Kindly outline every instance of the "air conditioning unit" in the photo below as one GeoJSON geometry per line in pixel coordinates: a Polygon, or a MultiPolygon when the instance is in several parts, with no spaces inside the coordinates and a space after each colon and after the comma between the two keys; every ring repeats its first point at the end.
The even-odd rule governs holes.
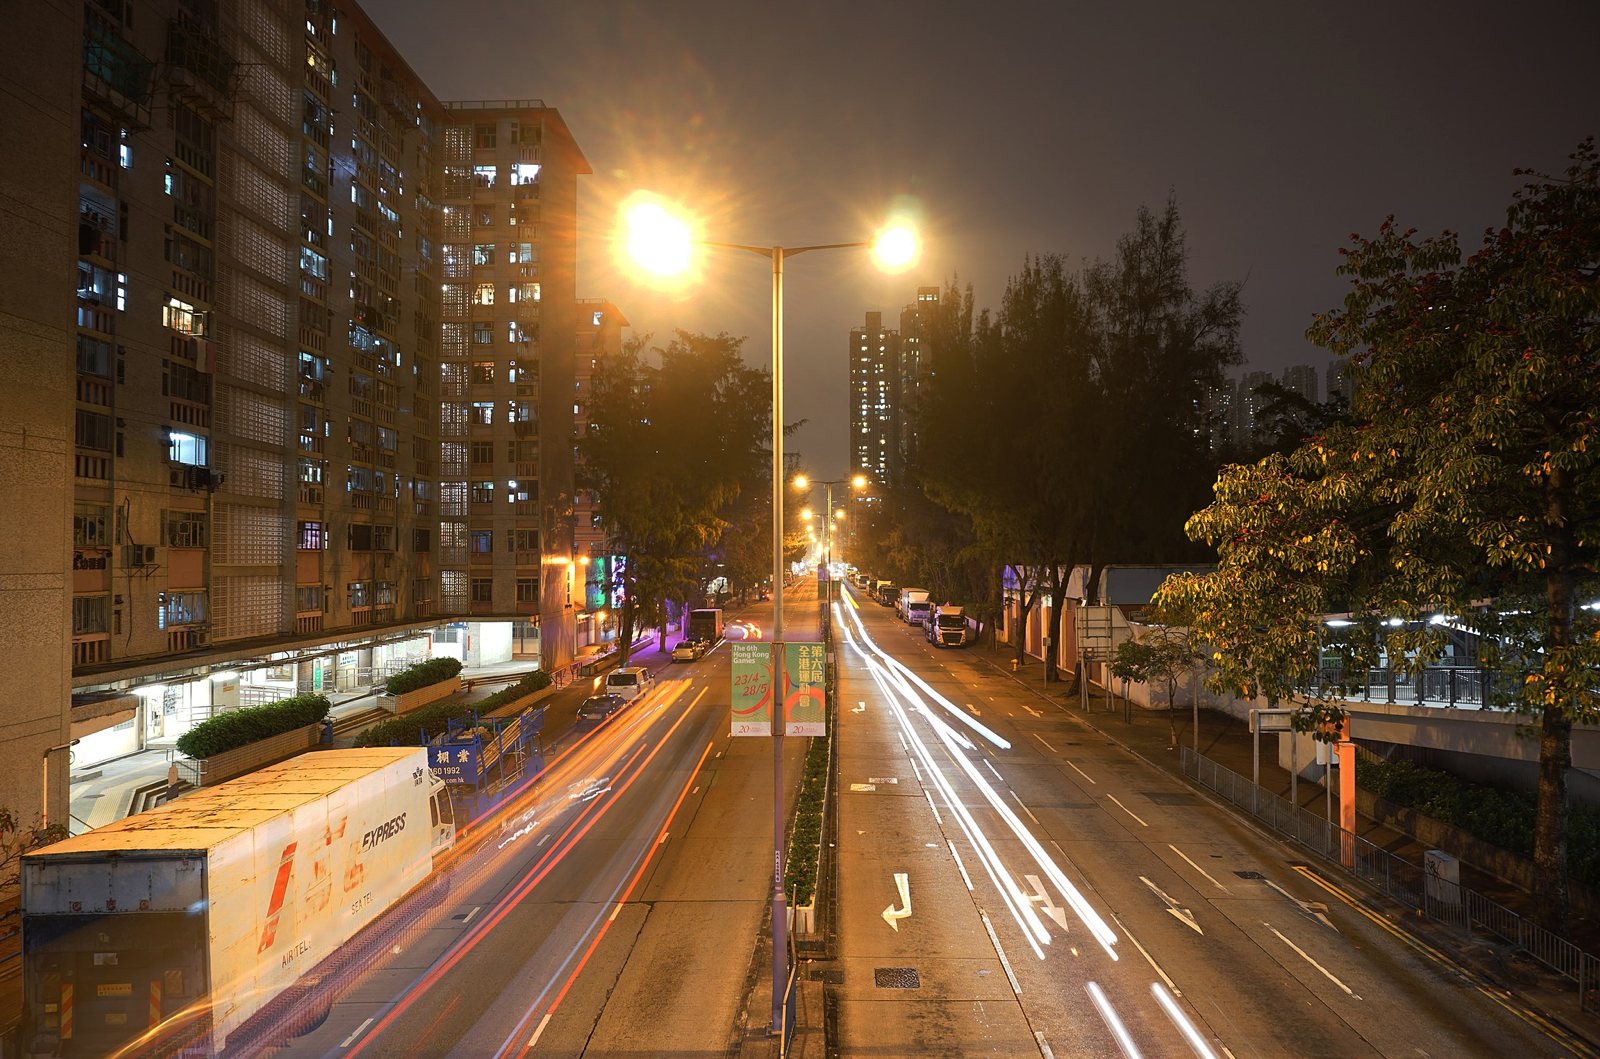
{"type": "Polygon", "coordinates": [[[156,549],[154,545],[123,544],[123,566],[130,568],[135,568],[156,564],[156,549]]]}

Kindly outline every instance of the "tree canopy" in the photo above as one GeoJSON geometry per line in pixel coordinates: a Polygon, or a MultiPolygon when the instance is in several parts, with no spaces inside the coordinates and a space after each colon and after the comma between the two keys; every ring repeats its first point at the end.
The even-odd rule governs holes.
{"type": "Polygon", "coordinates": [[[1317,317],[1307,336],[1343,358],[1357,383],[1349,418],[1285,454],[1226,469],[1216,482],[1213,503],[1189,520],[1188,533],[1217,547],[1221,564],[1213,575],[1172,578],[1157,598],[1192,610],[1200,634],[1213,646],[1218,682],[1303,702],[1326,720],[1341,712],[1335,702],[1306,697],[1326,638],[1323,616],[1348,611],[1356,625],[1337,647],[1351,662],[1377,659],[1379,621],[1400,621],[1381,645],[1392,665],[1418,667],[1437,656],[1446,639],[1435,615],[1480,631],[1483,663],[1520,676],[1509,704],[1537,718],[1540,742],[1539,808],[1534,851],[1542,910],[1557,924],[1566,910],[1565,790],[1572,724],[1600,720],[1594,675],[1600,665],[1600,624],[1581,605],[1594,597],[1600,530],[1600,337],[1600,158],[1587,140],[1561,176],[1536,175],[1514,196],[1503,225],[1485,233],[1481,247],[1465,259],[1455,233],[1423,238],[1388,219],[1373,238],[1353,237],[1339,270],[1352,283],[1341,307],[1317,317]]]}

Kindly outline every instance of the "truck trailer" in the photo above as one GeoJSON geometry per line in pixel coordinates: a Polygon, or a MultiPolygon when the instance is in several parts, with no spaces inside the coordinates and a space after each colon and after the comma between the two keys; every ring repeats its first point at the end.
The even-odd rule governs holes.
{"type": "Polygon", "coordinates": [[[67,1057],[141,1053],[140,1037],[153,1031],[164,1039],[175,1024],[182,1025],[186,1054],[215,1054],[256,1014],[428,878],[438,857],[453,847],[455,830],[444,782],[432,775],[424,747],[330,750],[305,754],[25,855],[21,867],[25,1053],[67,1057]]]}
{"type": "Polygon", "coordinates": [[[698,608],[689,611],[686,633],[686,638],[714,643],[723,638],[723,610],[716,608],[698,608]]]}

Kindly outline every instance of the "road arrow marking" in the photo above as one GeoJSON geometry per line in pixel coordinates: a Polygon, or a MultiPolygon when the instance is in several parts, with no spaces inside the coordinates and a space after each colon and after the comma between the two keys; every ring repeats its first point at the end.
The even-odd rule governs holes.
{"type": "Polygon", "coordinates": [[[974,717],[981,717],[981,712],[971,703],[966,703],[966,708],[971,712],[974,717]]]}
{"type": "Polygon", "coordinates": [[[1144,883],[1167,907],[1170,914],[1199,934],[1203,936],[1204,932],[1197,923],[1191,911],[1187,908],[1182,907],[1170,896],[1149,879],[1143,876],[1139,876],[1140,881],[1144,883]]]}
{"type": "Polygon", "coordinates": [[[1278,892],[1300,910],[1305,915],[1318,921],[1329,928],[1339,932],[1337,927],[1333,924],[1326,914],[1328,906],[1324,903],[1303,901],[1295,897],[1270,879],[1262,879],[1267,885],[1278,892]]]}
{"type": "Polygon", "coordinates": [[[864,701],[858,701],[856,707],[852,708],[852,713],[864,713],[866,710],[866,705],[864,701]]]}
{"type": "Polygon", "coordinates": [[[1023,877],[1034,892],[1029,897],[1030,902],[1041,904],[1043,910],[1064,932],[1068,930],[1065,909],[1055,906],[1038,876],[1029,874],[1023,877]]]}
{"type": "Polygon", "coordinates": [[[894,873],[893,877],[899,897],[901,908],[897,908],[893,903],[883,911],[882,916],[885,921],[894,931],[898,932],[898,921],[911,916],[912,911],[908,873],[894,873]]]}

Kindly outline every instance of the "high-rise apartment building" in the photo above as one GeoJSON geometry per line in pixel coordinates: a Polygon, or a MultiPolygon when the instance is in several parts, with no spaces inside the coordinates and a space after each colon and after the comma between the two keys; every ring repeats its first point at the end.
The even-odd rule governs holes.
{"type": "Polygon", "coordinates": [[[1285,368],[1280,379],[1280,384],[1286,390],[1299,395],[1312,404],[1318,403],[1320,399],[1317,368],[1309,364],[1297,364],[1285,368]]]}
{"type": "MultiPolygon", "coordinates": [[[[596,617],[613,605],[612,589],[613,559],[607,547],[607,536],[594,494],[580,487],[575,491],[574,579],[582,594],[576,600],[576,633],[579,647],[601,640],[596,617]]],[[[593,378],[604,360],[621,354],[623,329],[630,325],[615,305],[602,299],[581,299],[577,307],[577,337],[575,354],[574,423],[575,441],[580,443],[587,433],[593,378]]],[[[581,475],[583,460],[581,449],[574,452],[574,469],[581,475]]]]}
{"type": "Polygon", "coordinates": [[[314,0],[151,0],[91,0],[81,8],[30,8],[38,32],[23,62],[3,75],[17,87],[1,123],[15,179],[1,192],[27,207],[28,225],[7,230],[0,312],[10,429],[27,426],[27,442],[0,446],[0,458],[41,502],[0,573],[28,576],[41,594],[26,620],[48,632],[59,609],[76,698],[37,694],[66,679],[42,642],[29,706],[0,700],[6,723],[34,716],[56,738],[67,717],[79,765],[171,739],[215,710],[296,691],[357,686],[441,642],[455,640],[472,661],[521,654],[559,665],[572,654],[571,583],[576,181],[589,167],[557,111],[536,100],[442,104],[357,6],[314,0]],[[54,495],[72,510],[57,529],[47,508],[54,495]]]}
{"type": "Polygon", "coordinates": [[[1326,391],[1324,400],[1330,402],[1337,396],[1342,397],[1347,408],[1354,399],[1354,378],[1350,375],[1346,361],[1338,359],[1329,361],[1325,374],[1326,391]]]}
{"type": "Polygon", "coordinates": [[[851,460],[852,473],[867,474],[869,485],[856,499],[870,505],[879,498],[884,487],[895,485],[894,472],[899,466],[899,403],[900,333],[883,327],[882,312],[866,312],[864,326],[851,330],[849,344],[851,460]]]}
{"type": "MultiPolygon", "coordinates": [[[[897,399],[899,435],[896,456],[901,468],[916,466],[921,444],[920,429],[922,404],[932,368],[929,345],[932,316],[938,305],[941,293],[940,286],[918,286],[915,301],[903,307],[900,317],[900,338],[897,399]]],[[[892,469],[891,474],[897,478],[903,478],[904,474],[892,469]]]]}

